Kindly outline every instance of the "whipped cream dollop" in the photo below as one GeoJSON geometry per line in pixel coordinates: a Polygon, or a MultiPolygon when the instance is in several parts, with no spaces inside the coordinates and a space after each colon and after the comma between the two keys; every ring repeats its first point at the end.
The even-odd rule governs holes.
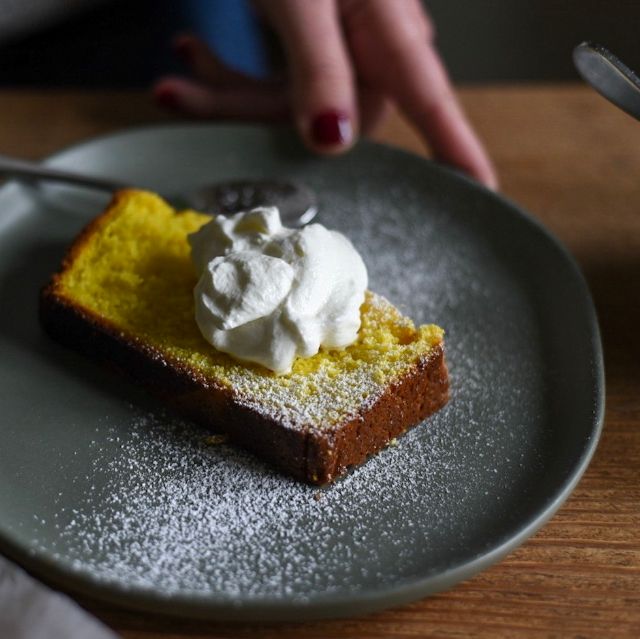
{"type": "Polygon", "coordinates": [[[196,321],[204,338],[216,348],[238,359],[258,363],[280,374],[289,373],[296,357],[310,357],[321,348],[343,348],[355,342],[360,325],[360,307],[363,302],[367,285],[367,270],[359,254],[346,237],[319,224],[312,224],[300,229],[282,227],[278,208],[263,207],[230,216],[219,215],[189,237],[193,261],[200,276],[194,291],[196,321]]]}

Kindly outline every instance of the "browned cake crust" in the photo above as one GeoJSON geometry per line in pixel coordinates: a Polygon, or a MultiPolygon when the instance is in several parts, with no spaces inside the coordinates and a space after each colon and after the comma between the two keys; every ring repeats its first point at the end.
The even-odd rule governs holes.
{"type": "Polygon", "coordinates": [[[103,320],[59,296],[53,282],[42,290],[40,301],[40,320],[47,333],[56,340],[131,377],[172,408],[210,430],[227,435],[230,441],[254,453],[298,479],[320,485],[330,482],[386,446],[389,442],[445,405],[448,399],[448,378],[443,348],[438,346],[426,357],[418,361],[410,371],[385,391],[373,404],[361,410],[356,417],[326,429],[288,427],[237,402],[229,389],[214,385],[195,372],[166,359],[157,351],[120,333],[103,320]]]}

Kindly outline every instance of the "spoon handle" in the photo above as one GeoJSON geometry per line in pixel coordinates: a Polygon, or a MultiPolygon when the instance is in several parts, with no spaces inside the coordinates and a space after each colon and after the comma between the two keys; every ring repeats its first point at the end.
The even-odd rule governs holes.
{"type": "Polygon", "coordinates": [[[640,79],[637,74],[606,48],[601,45],[589,42],[584,42],[574,48],[573,55],[574,63],[581,76],[598,92],[614,104],[635,118],[640,120],[640,79]]]}
{"type": "MultiPolygon", "coordinates": [[[[269,180],[237,180],[211,184],[193,192],[166,198],[178,209],[194,208],[205,212],[209,211],[231,213],[257,206],[278,206],[284,223],[288,226],[302,226],[310,222],[318,212],[318,204],[316,195],[310,188],[298,183],[269,180]]],[[[0,175],[31,181],[43,180],[64,183],[109,192],[132,187],[132,185],[49,167],[41,164],[0,155],[0,175]]]]}
{"type": "Polygon", "coordinates": [[[55,181],[84,187],[112,192],[119,189],[129,186],[115,181],[100,178],[82,175],[63,170],[47,167],[37,163],[25,161],[6,156],[0,155],[0,175],[5,175],[20,179],[55,181]]]}

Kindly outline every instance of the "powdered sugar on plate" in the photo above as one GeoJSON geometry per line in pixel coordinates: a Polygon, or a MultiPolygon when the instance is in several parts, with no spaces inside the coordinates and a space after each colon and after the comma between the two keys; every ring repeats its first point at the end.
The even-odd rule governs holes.
{"type": "Polygon", "coordinates": [[[203,430],[163,413],[130,406],[127,419],[99,415],[87,428],[91,438],[78,443],[79,454],[87,458],[87,466],[73,478],[80,494],[72,499],[63,491],[57,496],[54,517],[41,527],[58,531],[53,549],[34,535],[34,546],[45,549],[75,574],[120,590],[184,596],[196,594],[229,604],[272,598],[307,602],[320,595],[363,592],[440,572],[469,560],[508,537],[523,517],[529,488],[543,475],[544,393],[535,313],[521,279],[489,239],[463,217],[457,218],[455,205],[444,193],[429,197],[408,187],[417,175],[390,187],[384,183],[385,170],[373,166],[351,169],[352,186],[335,190],[319,174],[312,185],[323,195],[322,223],[347,233],[362,253],[369,269],[372,290],[384,295],[417,322],[436,322],[445,328],[453,398],[445,409],[334,485],[321,490],[284,477],[246,453],[223,444],[212,445],[203,430]]]}

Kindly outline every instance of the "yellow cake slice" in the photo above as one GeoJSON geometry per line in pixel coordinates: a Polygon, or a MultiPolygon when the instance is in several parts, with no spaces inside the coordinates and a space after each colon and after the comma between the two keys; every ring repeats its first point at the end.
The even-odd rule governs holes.
{"type": "Polygon", "coordinates": [[[279,376],[258,365],[241,363],[214,349],[201,335],[195,321],[193,290],[197,280],[187,237],[211,218],[193,211],[176,212],[158,196],[144,191],[127,190],[117,193],[107,210],[89,224],[71,246],[60,271],[41,292],[40,316],[43,327],[55,339],[101,362],[108,363],[140,382],[174,409],[278,466],[299,479],[320,484],[330,482],[444,405],[448,398],[448,379],[444,356],[443,330],[434,325],[416,326],[381,297],[369,292],[361,309],[362,323],[357,342],[343,350],[322,350],[312,357],[296,360],[291,374],[279,376]]]}

